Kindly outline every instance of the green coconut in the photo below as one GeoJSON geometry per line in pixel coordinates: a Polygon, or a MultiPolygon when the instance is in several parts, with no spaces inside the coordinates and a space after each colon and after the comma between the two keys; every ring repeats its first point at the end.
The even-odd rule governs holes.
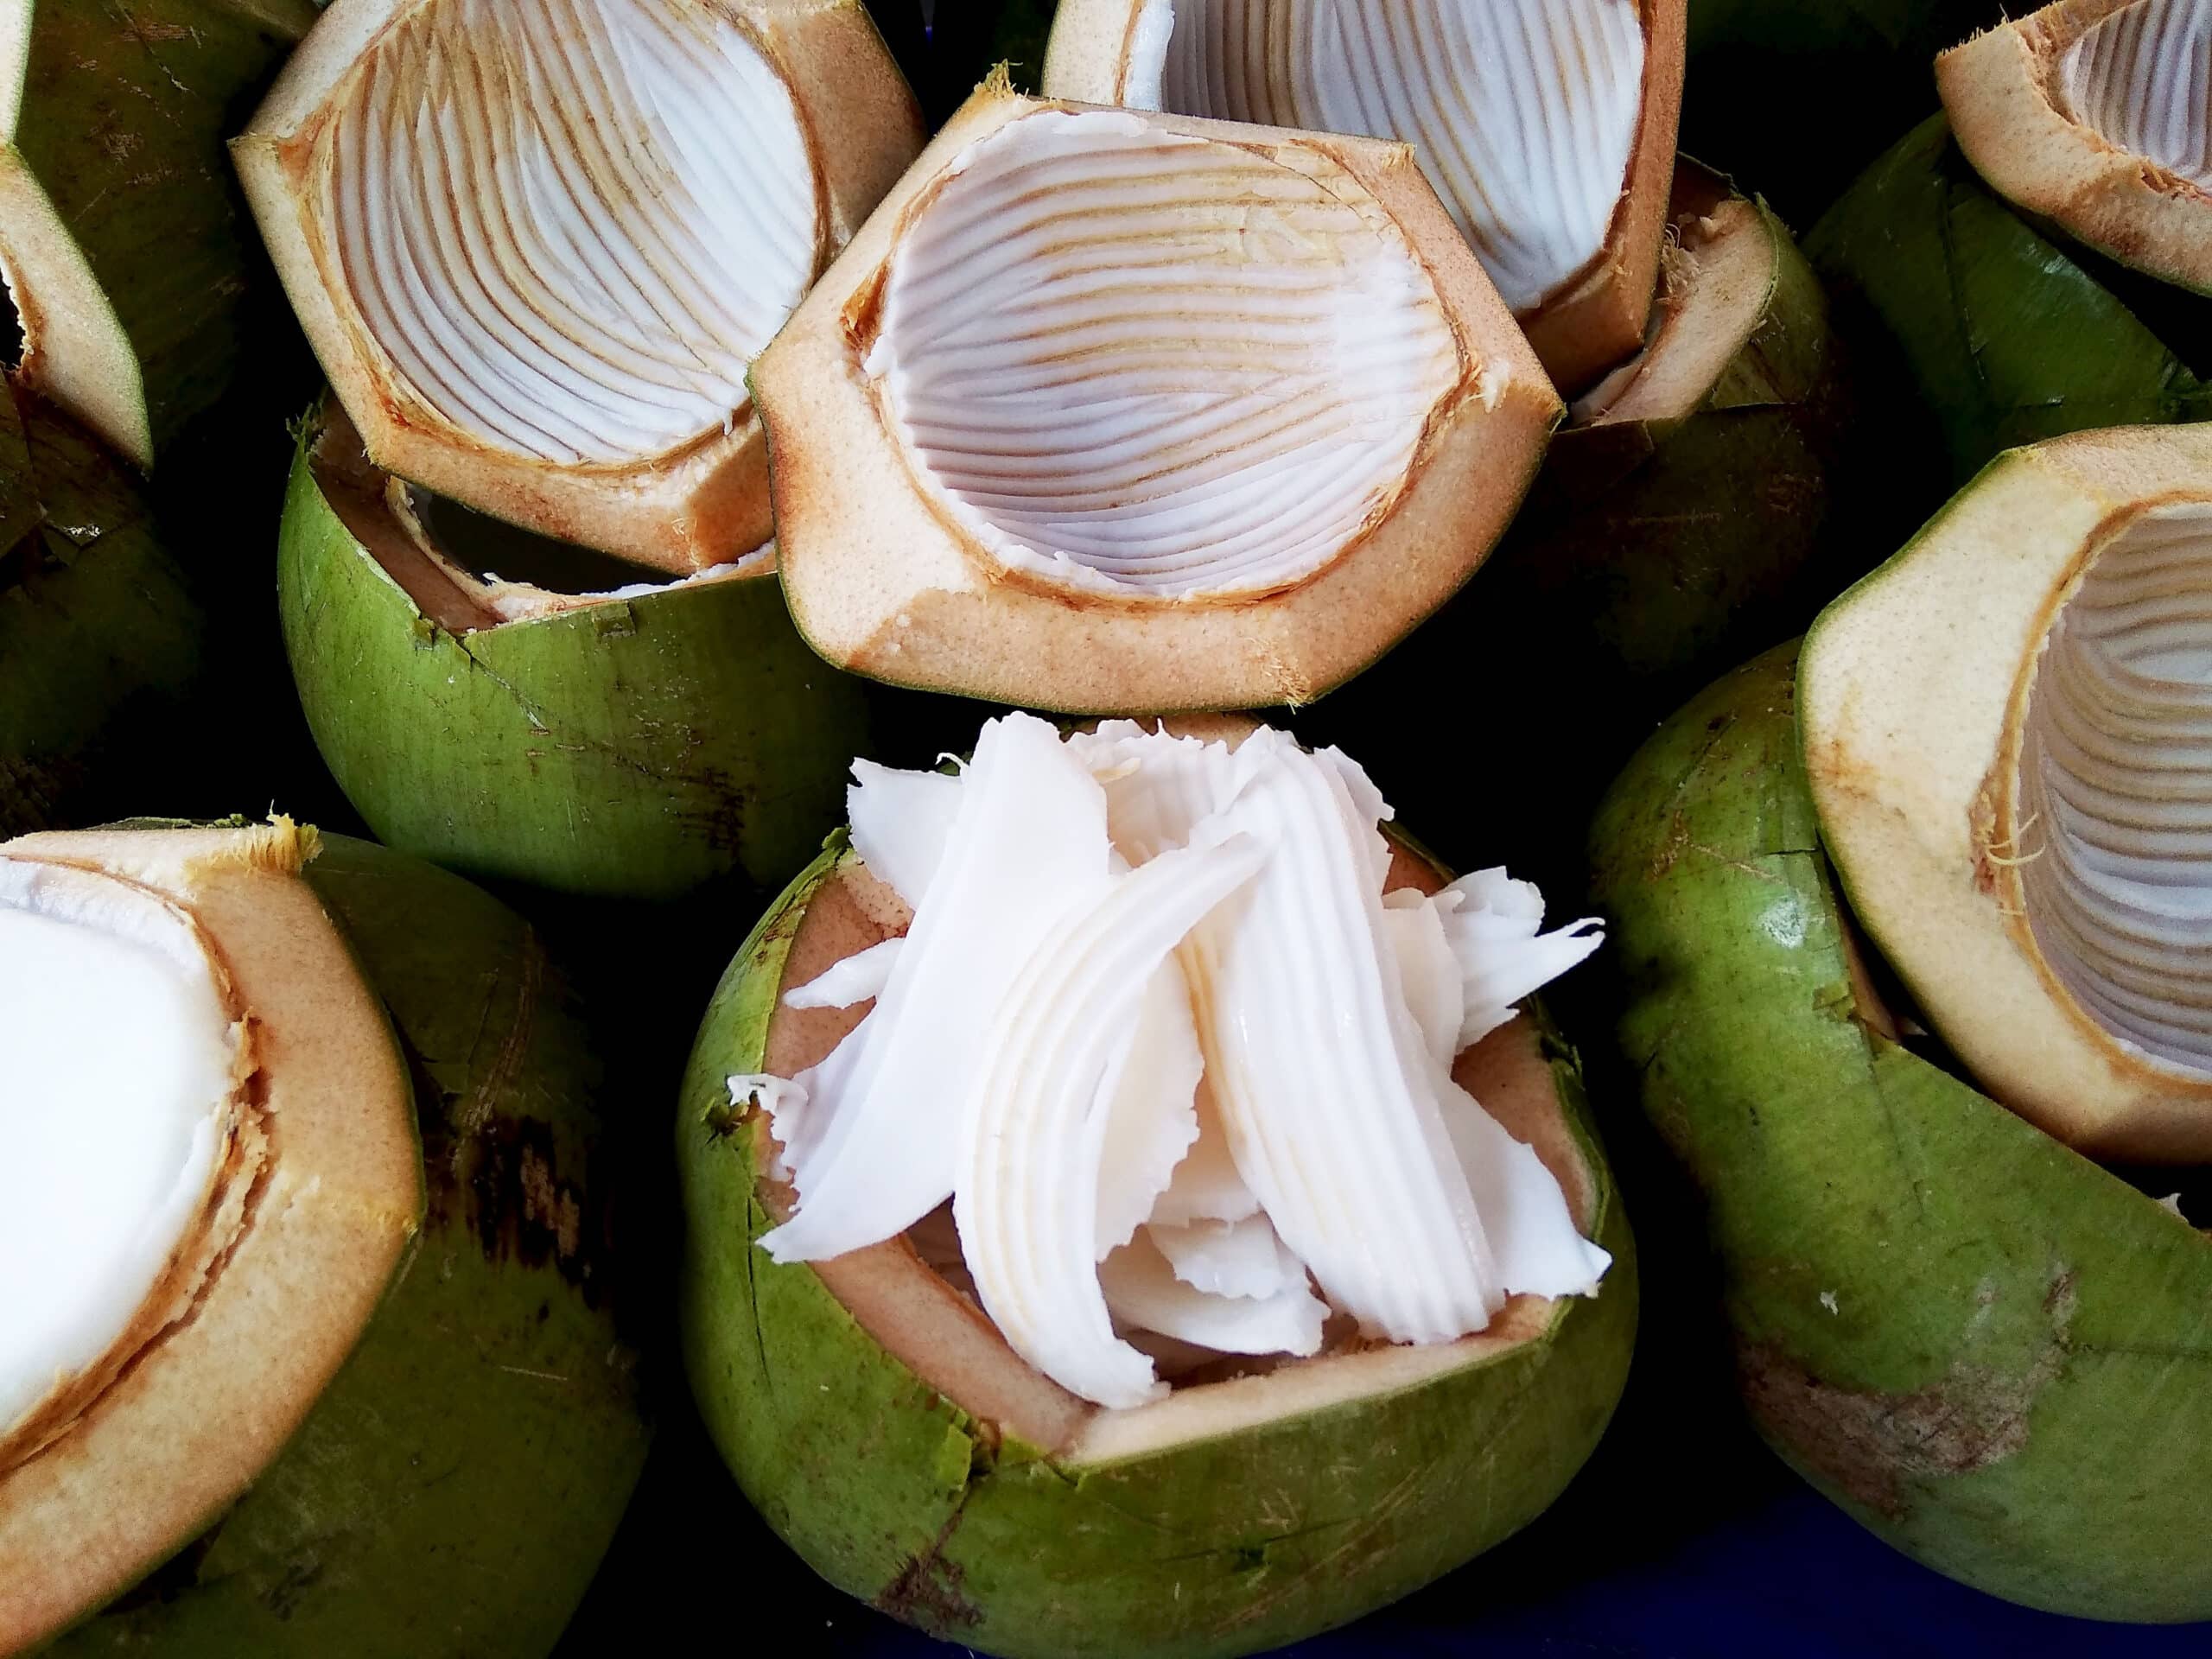
{"type": "Polygon", "coordinates": [[[207,619],[199,594],[159,534],[139,483],[86,432],[16,381],[0,391],[0,837],[128,809],[130,791],[156,778],[184,728],[183,712],[200,687],[207,619]]]}
{"type": "Polygon", "coordinates": [[[756,1244],[786,1201],[764,1177],[760,1113],[734,1114],[725,1079],[790,1065],[798,1027],[778,1014],[783,988],[883,933],[842,832],[767,914],[732,963],[704,1020],[685,1084],[677,1141],[687,1229],[678,1296],[688,1371],[708,1428],[749,1498],[810,1566],[838,1587],[925,1630],[987,1653],[1020,1656],[1226,1656],[1263,1650],[1342,1623],[1414,1590],[1522,1528],[1552,1502],[1597,1442],[1624,1382],[1637,1315],[1631,1237],[1588,1122],[1575,1056],[1536,1013],[1511,1023],[1461,1058],[1482,1071],[1482,1099],[1560,1170],[1585,1231],[1617,1256],[1611,1279],[1595,1300],[1518,1298],[1485,1334],[1440,1349],[1381,1349],[1188,1385],[1136,1412],[1094,1412],[1027,1369],[902,1239],[817,1265],[774,1263],[756,1244]]]}
{"type": "Polygon", "coordinates": [[[430,529],[470,522],[455,511],[440,516],[369,465],[335,405],[303,430],[287,499],[277,563],[280,612],[301,697],[322,756],[353,806],[388,844],[478,875],[515,879],[575,893],[670,899],[725,876],[772,888],[805,862],[842,799],[844,757],[866,749],[867,706],[857,683],[816,658],[791,626],[771,557],[684,583],[517,533],[448,553],[430,529]],[[484,556],[524,560],[573,582],[632,581],[644,590],[603,599],[476,579],[484,556]]]}
{"type": "Polygon", "coordinates": [[[1900,412],[1891,442],[1901,464],[1891,489],[1913,493],[1912,509],[1923,515],[2005,449],[2069,432],[2111,426],[2190,421],[2212,415],[2212,393],[2199,377],[2212,326],[2212,302],[2121,269],[2024,219],[1983,182],[1938,116],[1918,126],[1862,175],[1808,236],[1807,251],[1836,296],[1839,321],[1865,362],[1890,371],[1887,406],[1900,412]],[[1930,428],[1923,438],[1904,411],[1917,410],[1930,428]],[[1924,445],[1930,466],[1916,465],[1924,445]]]}
{"type": "Polygon", "coordinates": [[[7,0],[0,13],[0,263],[23,328],[22,373],[33,388],[73,413],[123,455],[144,468],[224,392],[258,345],[256,319],[269,298],[250,277],[263,261],[222,145],[319,13],[307,0],[7,0]]]}
{"type": "Polygon", "coordinates": [[[1594,887],[1625,988],[1617,1033],[1649,1117],[1685,1166],[1706,1205],[1745,1400],[1761,1435],[1812,1484],[1883,1539],[1936,1569],[1994,1594],[2052,1611],[2104,1618],[2179,1620],[2212,1617],[2212,1569],[2201,1546],[2202,1497],[2212,1478],[2212,1404],[2201,1331],[2212,1287],[2212,1243],[2158,1203],[2063,1146],[1910,1045],[1872,981],[1821,843],[1799,750],[1794,645],[1769,652],[1694,698],[1645,745],[1612,788],[1592,832],[1594,887]]]}
{"type": "MultiPolygon", "coordinates": [[[[327,1136],[340,1115],[300,1080],[305,1043],[284,1024],[307,1008],[316,1039],[365,1032],[345,1065],[310,1080],[340,1090],[362,1122],[391,1101],[402,1120],[373,1131],[406,1155],[412,1204],[315,1224],[397,1254],[389,1284],[350,1317],[308,1304],[313,1336],[268,1336],[253,1321],[285,1297],[254,1298],[246,1318],[220,1301],[230,1273],[280,1284],[296,1244],[293,1206],[313,1207],[320,1187],[273,1176],[288,1207],[250,1220],[200,1297],[196,1321],[158,1334],[45,1458],[0,1462],[0,1549],[10,1594],[0,1596],[0,1643],[36,1632],[65,1591],[95,1596],[57,1654],[149,1651],[165,1656],[542,1656],[551,1649],[613,1532],[645,1457],[632,1356],[614,1319],[604,1173],[596,1148],[601,1072],[563,982],[522,919],[460,879],[364,842],[316,837],[282,822],[270,828],[134,828],[24,838],[0,849],[0,857],[118,872],[179,901],[234,955],[225,960],[255,1020],[268,1098],[327,1136]],[[184,1473],[162,1478],[155,1517],[120,1542],[97,1506],[80,1555],[58,1559],[51,1461],[67,1489],[82,1446],[127,1480],[156,1450],[113,1435],[139,1429],[170,1368],[200,1366],[198,1398],[223,1398],[181,1333],[212,1319],[253,1344],[332,1351],[335,1372],[301,1398],[289,1362],[249,1377],[256,1409],[203,1428],[195,1406],[156,1443],[184,1473]],[[225,1496],[200,1465],[239,1457],[233,1443],[274,1436],[273,1455],[225,1496]],[[162,1543],[161,1506],[180,1483],[208,1505],[162,1543]]],[[[343,1308],[350,1268],[332,1264],[307,1280],[343,1308]]]]}

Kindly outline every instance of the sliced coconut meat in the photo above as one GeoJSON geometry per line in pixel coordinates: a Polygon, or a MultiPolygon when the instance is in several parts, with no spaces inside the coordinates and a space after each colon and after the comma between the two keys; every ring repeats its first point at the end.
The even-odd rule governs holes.
{"type": "Polygon", "coordinates": [[[2212,944],[2212,506],[2185,505],[2150,510],[2132,520],[2100,549],[2053,623],[2030,693],[2020,763],[2021,881],[2028,919],[2044,957],[2075,998],[2110,1032],[2162,1062],[2212,1077],[2212,982],[2204,968],[2212,944]]]}
{"type": "Polygon", "coordinates": [[[2065,52],[2058,84],[2066,113],[2118,146],[2201,187],[2212,190],[2212,0],[2136,0],[2094,24],[2065,52]]]}
{"type": "Polygon", "coordinates": [[[149,1300],[187,1255],[222,1165],[236,1106],[238,1057],[231,1016],[204,944],[183,915],[139,888],[72,871],[0,861],[0,1040],[9,1055],[10,1082],[0,1091],[0,1128],[9,1148],[0,1159],[0,1444],[47,1398],[99,1363],[126,1337],[154,1334],[140,1327],[149,1300]]]}
{"type": "Polygon", "coordinates": [[[1260,592],[1303,581],[1337,556],[1396,494],[1432,413],[1461,376],[1453,334],[1428,278],[1396,227],[1343,192],[1325,168],[1296,168],[1255,149],[1167,130],[1116,112],[1039,110],[975,143],[917,214],[891,264],[869,370],[931,488],[995,559],[1059,586],[1171,597],[1260,592]]]}
{"type": "Polygon", "coordinates": [[[876,998],[857,1027],[798,1077],[733,1077],[732,1100],[765,1111],[797,1206],[761,1243],[781,1261],[830,1261],[883,1245],[952,1199],[965,1286],[1028,1363],[1078,1397],[1122,1408],[1157,1397],[1156,1337],[1226,1354],[1315,1354],[1332,1306],[1381,1340],[1439,1344],[1484,1329],[1510,1296],[1594,1293],[1608,1257],[1580,1235],[1559,1180],[1452,1077],[1458,1053],[1511,1015],[1506,1006],[1596,947],[1589,923],[1544,934],[1535,890],[1491,870],[1433,893],[1394,893],[1385,802],[1357,766],[1335,751],[1310,754],[1275,731],[1211,742],[1117,723],[1064,739],[1043,721],[1016,715],[990,724],[960,774],[865,772],[853,804],[913,913],[896,950],[861,944],[783,997],[795,1009],[876,998]],[[931,977],[909,975],[926,950],[946,953],[931,977]]]}

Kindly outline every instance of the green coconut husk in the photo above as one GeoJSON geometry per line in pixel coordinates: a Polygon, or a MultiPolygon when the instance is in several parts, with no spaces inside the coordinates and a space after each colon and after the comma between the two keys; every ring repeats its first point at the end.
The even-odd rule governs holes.
{"type": "Polygon", "coordinates": [[[74,413],[119,453],[144,467],[225,391],[262,346],[265,317],[289,318],[254,276],[265,264],[223,146],[319,11],[306,0],[4,0],[0,42],[18,43],[22,60],[0,61],[0,81],[20,70],[20,99],[0,93],[0,260],[23,321],[28,350],[22,370],[31,385],[74,413]]]}
{"type": "Polygon", "coordinates": [[[2190,365],[2212,335],[2212,302],[2133,276],[2030,223],[1986,188],[1937,117],[1916,128],[1856,181],[1808,235],[1806,250],[1832,288],[1840,323],[1862,359],[1888,372],[1884,406],[1900,422],[1891,441],[1921,517],[2005,449],[2075,430],[2212,417],[2212,391],[2190,365]],[[1935,467],[1910,468],[1910,452],[1925,442],[1939,459],[1935,467]],[[1924,435],[1908,423],[1908,410],[1929,423],[1924,435]]]}
{"type": "Polygon", "coordinates": [[[1896,1029],[1869,985],[1819,836],[1800,756],[1795,705],[1795,645],[1761,657],[1689,702],[1637,755],[1610,794],[1592,835],[1595,898],[1612,923],[1609,950],[1626,983],[1617,1034],[1649,1117],[1688,1169],[1705,1202],[1745,1399],[1759,1433],[1806,1478],[1884,1540],[1953,1578],[2026,1605],[2092,1618],[2169,1621],[2212,1616],[2212,1560],[2201,1546],[2203,1493],[2212,1484],[2212,1402],[2201,1333],[2212,1286],[2212,1239],[1884,1033],[1896,1029]]]}
{"type": "Polygon", "coordinates": [[[816,658],[792,629],[773,571],[613,600],[467,632],[431,614],[378,556],[432,569],[403,534],[343,422],[309,422],[294,461],[278,552],[278,597],[284,633],[301,698],[321,753],[353,807],[386,843],[477,876],[512,879],[576,894],[666,899],[726,877],[772,888],[804,863],[842,804],[846,759],[867,749],[868,705],[856,682],[816,658]]]}
{"type": "Polygon", "coordinates": [[[387,1008],[414,1085],[427,1195],[421,1233],[353,1352],[284,1450],[234,1506],[133,1590],[49,1649],[66,1656],[144,1650],[171,1659],[299,1656],[299,1659],[539,1658],[552,1648],[613,1535],[644,1460],[648,1433],[637,1408],[636,1361],[614,1319],[608,1208],[597,1144],[601,1072],[565,987],[522,918],[462,880],[368,842],[327,836],[305,874],[387,1008]]]}
{"type": "Polygon", "coordinates": [[[1637,1319],[1633,1241],[1592,1132],[1573,1052],[1534,1014],[1525,1038],[1542,1044],[1561,1108],[1597,1182],[1595,1236],[1617,1259],[1601,1296],[1558,1303],[1542,1335],[1413,1387],[1120,1460],[1078,1465],[970,1416],[875,1344],[808,1264],[775,1265],[755,1244],[773,1223],[760,1199],[753,1135],[732,1121],[726,1077],[760,1071],[791,945],[810,902],[851,856],[842,832],[769,912],[732,963],[704,1019],[685,1084],[677,1140],[687,1230],[679,1290],[687,1367],[709,1432],[763,1517],[827,1580],[886,1612],[977,1651],[1063,1659],[1131,1655],[1154,1659],[1253,1654],[1343,1623],[1415,1589],[1519,1529],[1551,1503],[1596,1444],[1624,1383],[1637,1319]]]}
{"type": "Polygon", "coordinates": [[[175,765],[185,709],[200,687],[207,619],[198,595],[158,533],[138,482],[83,429],[13,382],[0,391],[0,838],[128,810],[135,794],[175,765]]]}

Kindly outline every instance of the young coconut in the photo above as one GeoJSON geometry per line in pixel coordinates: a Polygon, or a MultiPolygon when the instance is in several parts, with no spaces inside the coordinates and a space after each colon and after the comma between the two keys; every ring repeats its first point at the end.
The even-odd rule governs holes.
{"type": "Polygon", "coordinates": [[[2212,728],[2197,712],[2212,657],[2212,429],[2193,426],[2083,434],[2004,456],[1894,558],[1827,607],[1807,637],[1799,677],[1807,772],[1827,848],[1859,917],[1939,1033],[1991,1093],[2061,1139],[2098,1157],[2212,1162],[2212,1021],[2200,969],[2212,912],[2204,887],[2205,776],[2212,773],[2212,728]]]}
{"type": "Polygon", "coordinates": [[[776,580],[773,550],[679,581],[478,519],[374,468],[342,412],[332,404],[303,432],[287,499],[277,563],[279,611],[300,696],[321,753],[356,810],[391,845],[467,871],[579,893],[665,899],[728,875],[770,888],[806,862],[840,795],[840,756],[865,740],[869,720],[861,683],[822,664],[794,633],[776,580]]]}
{"type": "Polygon", "coordinates": [[[2212,293],[2212,109],[2205,89],[2212,67],[2212,8],[2202,0],[2061,0],[1946,51],[1936,61],[1937,82],[1961,149],[1996,191],[2025,211],[2053,220],[2070,236],[2126,264],[2200,293],[2212,293]]]}
{"type": "Polygon", "coordinates": [[[263,827],[141,829],[34,836],[0,844],[0,1013],[15,1066],[1,1113],[14,1145],[0,1167],[0,1648],[13,1654],[77,1625],[52,1651],[73,1656],[141,1648],[168,1654],[542,1656],[550,1649],[613,1531],[645,1453],[628,1353],[610,1319],[604,1200],[590,1183],[595,1071],[577,1022],[522,922],[459,879],[362,842],[325,842],[282,820],[263,827]]]}
{"type": "Polygon", "coordinates": [[[1047,96],[1226,119],[1402,139],[1414,145],[1427,175],[1561,391],[1578,392],[1642,345],[1658,271],[1683,73],[1687,0],[1451,0],[1408,10],[1389,0],[1065,0],[1056,13],[1042,80],[1047,96]]]}
{"type": "Polygon", "coordinates": [[[859,0],[735,0],[715,5],[613,0],[337,0],[232,148],[249,197],[302,325],[376,464],[425,487],[535,531],[677,574],[736,560],[772,536],[765,442],[744,381],[750,364],[855,226],[920,149],[923,133],[913,100],[859,0]]]}
{"type": "MultiPolygon", "coordinates": [[[[2085,1160],[1898,1039],[1903,1023],[1878,995],[1815,830],[1815,796],[1801,766],[1793,649],[1784,646],[1727,677],[1670,719],[1621,776],[1592,830],[1596,902],[1610,918],[1624,997],[1618,1033],[1645,1111],[1696,1183],[1715,1250],[1745,1395],[1759,1432],[1809,1481],[1890,1544],[1984,1592],[2057,1611],[2094,1618],[2175,1621],[2212,1618],[2212,1559],[2202,1546],[2205,1493],[2212,1488],[2212,1393],[2203,1388],[2201,1332],[2212,1291],[2212,1243],[2169,1208],[2085,1160]]],[[[2006,1031],[2026,1051],[2044,1044],[2048,1009],[2031,1008],[2006,1031]]],[[[2003,547],[1979,547],[1993,582],[2010,561],[2003,547]]],[[[1961,950],[2011,976],[1968,937],[1961,950]]],[[[2042,499],[2064,495],[2048,461],[2042,499]]],[[[2120,490],[2125,469],[2088,466],[2120,490]]]]}
{"type": "Polygon", "coordinates": [[[1278,731],[1180,739],[1124,722],[1071,737],[1021,715],[990,723],[957,776],[855,766],[851,823],[755,930],[717,991],[692,1058],[677,1140],[688,1224],[680,1303],[690,1374],[711,1434],[767,1520],[830,1581],[922,1628],[995,1655],[1243,1655],[1312,1634],[1406,1593],[1500,1540],[1541,1511],[1592,1449],[1622,1387],[1636,1316],[1629,1231],[1585,1120],[1573,1058],[1518,1001],[1597,946],[1584,924],[1543,933],[1541,899],[1496,868],[1453,884],[1382,827],[1389,808],[1341,753],[1306,753],[1278,731]]]}
{"type": "Polygon", "coordinates": [[[257,95],[319,15],[312,0],[136,0],[126,9],[73,0],[7,0],[0,7],[0,266],[22,330],[20,375],[30,389],[73,415],[142,469],[223,391],[254,345],[251,317],[267,297],[246,279],[259,255],[220,149],[244,99],[257,95]]]}
{"type": "Polygon", "coordinates": [[[1404,146],[1034,100],[1013,93],[998,73],[951,119],[758,362],[752,382],[772,445],[785,591],[800,632],[832,662],[897,683],[1067,710],[1121,712],[1306,702],[1359,671],[1440,604],[1478,566],[1519,502],[1560,407],[1540,366],[1404,146]]]}

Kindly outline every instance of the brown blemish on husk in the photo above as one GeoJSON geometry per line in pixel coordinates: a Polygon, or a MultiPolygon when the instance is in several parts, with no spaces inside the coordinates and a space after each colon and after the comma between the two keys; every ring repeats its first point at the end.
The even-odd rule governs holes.
{"type": "Polygon", "coordinates": [[[957,1508],[925,1549],[907,1556],[897,1574],[875,1599],[874,1605],[881,1611],[931,1634],[943,1635],[975,1627],[982,1622],[982,1613],[963,1593],[964,1568],[944,1557],[944,1549],[960,1524],[963,1512],[957,1508]]]}

